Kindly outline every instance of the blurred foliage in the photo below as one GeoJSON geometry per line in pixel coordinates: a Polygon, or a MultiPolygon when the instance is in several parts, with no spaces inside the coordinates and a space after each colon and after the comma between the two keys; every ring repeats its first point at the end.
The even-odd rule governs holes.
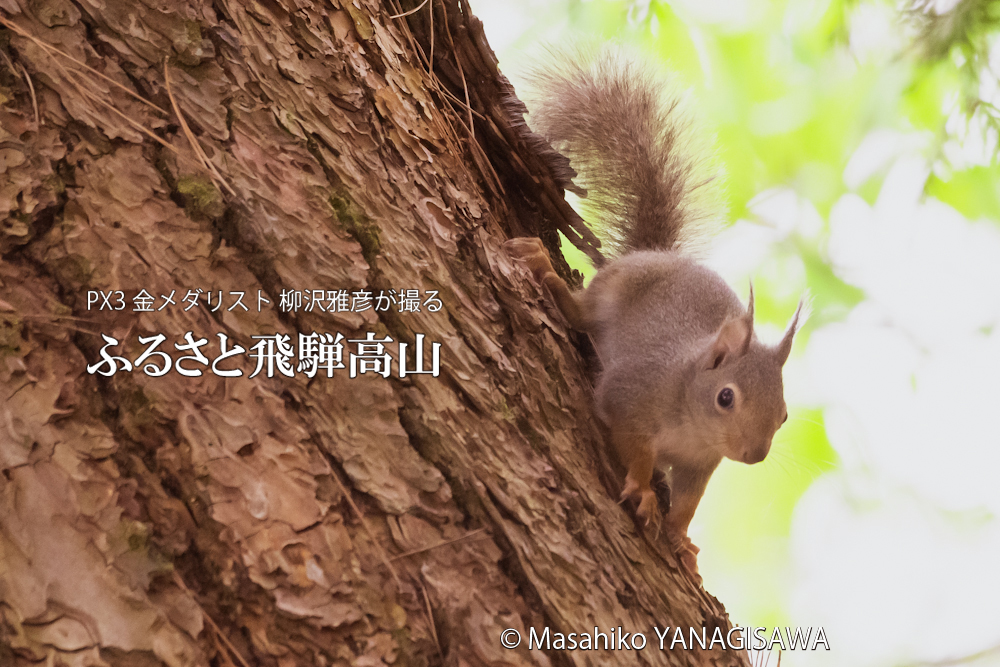
{"type": "MultiPolygon", "coordinates": [[[[956,50],[962,53],[965,62],[983,64],[987,61],[989,40],[1000,27],[1000,4],[995,0],[967,0],[955,3],[950,7],[940,8],[940,3],[929,0],[916,0],[903,10],[904,16],[919,27],[920,33],[912,43],[927,60],[942,60],[947,58],[956,50]]],[[[969,67],[972,77],[978,76],[978,72],[969,67]]]]}
{"type": "MultiPolygon", "coordinates": [[[[573,0],[541,6],[537,0],[519,0],[525,14],[533,17],[502,57],[542,41],[566,39],[565,33],[595,36],[637,45],[659,58],[693,94],[693,104],[715,136],[715,145],[726,174],[725,196],[730,219],[772,228],[775,224],[757,211],[760,198],[776,191],[789,191],[818,218],[820,229],[807,231],[800,226],[775,236],[767,258],[755,272],[758,320],[782,327],[804,288],[813,296],[814,316],[805,332],[844,316],[865,294],[840,278],[825,253],[830,209],[845,194],[854,193],[874,204],[893,160],[893,153],[880,162],[869,154],[861,169],[852,169],[852,159],[870,137],[892,136],[923,153],[932,170],[924,192],[972,219],[1000,220],[1000,174],[997,157],[1000,93],[1000,0],[952,2],[916,0],[901,6],[889,1],[829,0],[730,0],[670,2],[651,0],[573,0]]],[[[797,501],[816,477],[836,465],[836,455],[827,441],[820,410],[799,406],[790,395],[791,415],[761,473],[725,463],[717,472],[696,517],[692,537],[702,548],[701,561],[707,587],[728,603],[737,623],[774,626],[793,622],[784,616],[791,519],[797,501]]],[[[586,260],[569,253],[572,264],[586,272],[586,260]]]]}

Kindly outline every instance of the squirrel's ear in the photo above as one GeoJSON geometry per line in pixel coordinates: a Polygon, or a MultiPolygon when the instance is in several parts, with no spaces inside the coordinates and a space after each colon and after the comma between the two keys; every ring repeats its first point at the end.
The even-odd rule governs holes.
{"type": "MultiPolygon", "coordinates": [[[[754,293],[752,279],[749,283],[749,294],[747,310],[745,317],[746,322],[747,322],[752,334],[754,311],[754,293]]],[[[749,336],[747,340],[747,345],[749,345],[749,336]]]]}
{"type": "Polygon", "coordinates": [[[801,326],[800,319],[803,325],[807,315],[803,312],[806,307],[806,297],[802,297],[796,310],[783,337],[776,348],[776,355],[780,365],[785,363],[790,353],[795,334],[801,326]]]}
{"type": "Polygon", "coordinates": [[[714,338],[707,352],[705,359],[705,367],[710,370],[716,369],[728,359],[742,355],[747,351],[752,337],[752,325],[745,316],[740,318],[727,320],[722,326],[714,338]]]}

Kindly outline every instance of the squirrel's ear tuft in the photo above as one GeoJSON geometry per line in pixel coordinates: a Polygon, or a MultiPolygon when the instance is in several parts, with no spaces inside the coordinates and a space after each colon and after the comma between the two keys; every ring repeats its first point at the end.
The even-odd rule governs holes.
{"type": "Polygon", "coordinates": [[[808,318],[809,314],[808,295],[804,295],[800,301],[796,310],[783,337],[776,348],[776,355],[779,362],[782,366],[786,362],[790,352],[795,335],[808,318]]]}
{"type": "MultiPolygon", "coordinates": [[[[749,326],[752,334],[754,313],[754,293],[752,279],[749,283],[749,294],[747,310],[745,318],[749,326]]],[[[748,338],[747,344],[749,344],[749,340],[748,338]]]]}
{"type": "Polygon", "coordinates": [[[714,338],[708,350],[705,361],[705,367],[710,370],[716,369],[728,360],[745,354],[749,347],[753,332],[751,323],[745,316],[740,318],[727,320],[722,326],[714,338]]]}

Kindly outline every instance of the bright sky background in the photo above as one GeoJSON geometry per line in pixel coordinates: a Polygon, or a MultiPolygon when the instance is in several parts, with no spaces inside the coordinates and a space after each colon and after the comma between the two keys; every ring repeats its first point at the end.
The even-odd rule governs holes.
{"type": "MultiPolygon", "coordinates": [[[[684,27],[680,33],[659,18],[655,3],[472,0],[506,73],[515,69],[539,42],[564,40],[573,30],[625,35],[639,34],[667,56],[719,132],[728,175],[763,174],[757,182],[729,184],[737,220],[716,240],[709,261],[744,296],[750,277],[763,298],[761,337],[775,339],[806,288],[815,296],[813,319],[785,368],[786,394],[792,413],[765,463],[751,467],[727,461],[714,476],[691,529],[707,589],[725,603],[734,622],[742,625],[825,626],[832,651],[784,653],[781,665],[876,667],[938,663],[985,652],[979,659],[960,664],[1000,667],[1000,298],[1000,224],[995,211],[974,203],[997,195],[996,134],[978,117],[967,123],[952,95],[901,57],[910,35],[900,26],[891,3],[861,2],[845,9],[847,33],[838,47],[823,45],[831,1],[689,0],[669,5],[684,27]],[[740,98],[739,65],[725,60],[734,43],[761,55],[761,67],[773,80],[759,102],[740,98]],[[690,41],[685,50],[658,45],[673,34],[690,41]],[[632,15],[610,27],[600,20],[615,11],[632,15]],[[843,103],[848,110],[824,116],[825,106],[843,103]],[[971,179],[983,168],[990,169],[981,183],[971,179]],[[944,118],[941,128],[918,120],[944,118]],[[795,134],[818,125],[823,133],[795,134]],[[730,110],[746,109],[736,121],[730,110]]],[[[995,38],[977,96],[991,103],[1000,100],[1000,49],[995,38]]]]}

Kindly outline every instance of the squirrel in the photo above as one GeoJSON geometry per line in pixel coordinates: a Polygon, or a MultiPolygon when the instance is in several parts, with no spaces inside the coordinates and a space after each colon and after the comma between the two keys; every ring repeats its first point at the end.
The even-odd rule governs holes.
{"type": "Polygon", "coordinates": [[[591,336],[603,369],[595,386],[596,413],[608,429],[612,449],[627,472],[621,499],[637,502],[636,517],[646,525],[655,517],[659,520],[657,494],[653,489],[654,471],[665,471],[669,482],[669,510],[663,519],[667,540],[682,564],[698,579],[695,548],[686,533],[711,476],[723,457],[753,465],[765,459],[776,431],[788,419],[781,376],[804,308],[801,301],[781,340],[773,346],[760,342],[754,331],[753,284],[746,307],[719,274],[695,261],[689,250],[698,220],[691,200],[696,187],[692,165],[680,152],[682,124],[678,121],[677,99],[668,95],[669,82],[648,65],[613,48],[595,52],[553,53],[544,69],[532,72],[534,104],[528,103],[531,128],[568,158],[592,210],[619,240],[622,252],[599,270],[587,288],[575,294],[554,269],[539,238],[515,238],[504,244],[509,255],[524,262],[572,327],[591,336]]]}

